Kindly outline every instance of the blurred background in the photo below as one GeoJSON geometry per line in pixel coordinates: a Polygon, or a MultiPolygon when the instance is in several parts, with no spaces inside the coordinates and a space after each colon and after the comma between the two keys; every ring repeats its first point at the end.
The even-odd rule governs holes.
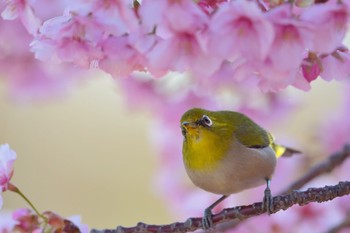
{"type": "MultiPolygon", "coordinates": [[[[140,221],[155,224],[163,224],[186,220],[170,209],[155,187],[154,178],[160,174],[156,172],[160,165],[155,144],[150,139],[154,120],[149,112],[130,110],[120,92],[120,88],[110,76],[99,73],[83,83],[67,96],[46,102],[36,102],[28,104],[18,103],[9,99],[5,82],[0,82],[0,144],[9,143],[12,149],[17,152],[13,181],[41,211],[52,210],[63,216],[81,215],[83,222],[94,228],[113,228],[117,225],[131,226],[140,221]]],[[[289,88],[290,96],[300,101],[300,108],[272,130],[277,137],[286,137],[292,139],[301,151],[307,148],[307,153],[318,153],[317,139],[314,134],[319,121],[323,120],[340,104],[339,87],[340,83],[336,82],[327,83],[319,79],[313,84],[313,91],[307,93],[289,88]]],[[[4,213],[27,205],[18,195],[8,192],[4,192],[4,208],[0,211],[4,213]]],[[[185,174],[180,174],[185,182],[189,182],[185,174]]],[[[177,160],[183,160],[180,153],[177,160]]]]}
{"type": "MultiPolygon", "coordinates": [[[[157,166],[155,151],[151,148],[148,134],[150,118],[141,112],[129,112],[124,106],[118,93],[118,89],[111,78],[105,76],[93,78],[76,90],[67,98],[50,102],[25,105],[18,105],[6,98],[4,85],[1,86],[0,111],[0,139],[1,143],[9,143],[12,149],[16,151],[18,158],[15,164],[15,173],[12,181],[21,189],[40,211],[51,210],[65,216],[80,214],[83,218],[83,222],[95,227],[114,227],[119,224],[130,225],[142,220],[146,222],[159,223],[169,222],[171,218],[165,209],[165,205],[154,192],[152,185],[152,177],[157,166]]],[[[18,196],[7,191],[4,195],[4,211],[26,206],[25,202],[18,196]]]]}

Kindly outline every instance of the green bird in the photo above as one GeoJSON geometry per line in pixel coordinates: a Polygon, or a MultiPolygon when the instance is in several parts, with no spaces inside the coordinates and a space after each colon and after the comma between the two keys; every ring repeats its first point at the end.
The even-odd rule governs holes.
{"type": "Polygon", "coordinates": [[[212,193],[221,194],[222,197],[205,209],[202,225],[204,229],[209,229],[213,226],[212,217],[212,209],[231,194],[240,192],[244,190],[256,187],[266,183],[266,187],[263,200],[263,208],[269,213],[271,212],[272,198],[270,187],[270,181],[275,169],[277,158],[281,156],[289,156],[295,153],[300,153],[299,151],[276,144],[272,135],[243,114],[231,111],[210,111],[198,108],[193,108],[184,113],[180,121],[183,137],[183,159],[187,174],[194,184],[200,188],[212,193]]]}

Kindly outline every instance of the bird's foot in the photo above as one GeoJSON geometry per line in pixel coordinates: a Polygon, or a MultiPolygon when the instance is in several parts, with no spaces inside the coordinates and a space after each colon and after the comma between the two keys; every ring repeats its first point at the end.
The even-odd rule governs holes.
{"type": "Polygon", "coordinates": [[[264,192],[264,196],[263,200],[262,205],[263,210],[267,212],[270,215],[273,211],[273,200],[270,188],[268,187],[267,187],[264,192]]]}
{"type": "Polygon", "coordinates": [[[203,218],[202,219],[202,228],[207,231],[208,230],[212,229],[213,227],[212,213],[210,208],[206,208],[208,209],[205,209],[203,218]]]}

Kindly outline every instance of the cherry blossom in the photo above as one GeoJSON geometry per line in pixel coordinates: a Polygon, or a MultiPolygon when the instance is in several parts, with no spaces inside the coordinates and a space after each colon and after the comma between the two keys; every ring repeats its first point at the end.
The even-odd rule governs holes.
{"type": "Polygon", "coordinates": [[[213,16],[210,23],[210,52],[223,58],[234,59],[240,56],[246,57],[248,59],[264,59],[268,53],[274,37],[274,31],[271,22],[265,18],[263,14],[254,2],[238,0],[240,1],[233,1],[225,4],[221,4],[217,11],[213,16]]]}
{"type": "Polygon", "coordinates": [[[14,226],[14,231],[23,233],[26,232],[33,232],[41,229],[39,222],[39,218],[28,209],[26,208],[22,208],[14,211],[12,215],[14,220],[18,223],[14,226]]]}
{"type": "MultiPolygon", "coordinates": [[[[208,23],[208,17],[200,9],[196,4],[190,1],[180,1],[176,2],[168,1],[164,1],[160,6],[163,14],[157,13],[155,17],[162,19],[156,22],[153,15],[145,14],[143,10],[140,10],[140,15],[148,28],[156,27],[155,34],[160,37],[153,48],[148,52],[146,56],[149,61],[149,70],[158,77],[169,70],[181,72],[192,70],[195,75],[211,74],[220,65],[220,61],[211,57],[206,51],[207,50],[205,45],[206,41],[205,31],[208,23]],[[206,67],[205,71],[202,67],[206,67]]],[[[147,10],[153,5],[159,4],[155,1],[151,2],[146,1],[145,4],[147,10]]]]}
{"type": "Polygon", "coordinates": [[[289,5],[283,5],[278,8],[273,10],[269,12],[268,17],[273,24],[275,29],[275,35],[274,40],[271,47],[269,57],[274,67],[279,70],[284,71],[293,70],[297,70],[301,64],[302,60],[305,56],[306,49],[312,47],[312,42],[311,25],[307,22],[303,22],[299,20],[294,18],[291,11],[289,5]]]}
{"type": "Polygon", "coordinates": [[[1,14],[2,18],[6,20],[13,20],[19,17],[23,25],[31,35],[36,35],[37,32],[41,23],[41,20],[35,15],[32,7],[31,4],[32,1],[28,0],[6,0],[6,7],[2,13],[1,14]]]}
{"type": "Polygon", "coordinates": [[[333,80],[342,80],[349,77],[350,73],[350,54],[346,51],[337,51],[333,53],[326,56],[321,59],[323,69],[321,74],[320,75],[322,78],[328,81],[333,80]]]}
{"type": "Polygon", "coordinates": [[[121,36],[117,37],[111,36],[105,40],[101,44],[101,48],[104,52],[104,56],[99,61],[99,67],[110,74],[114,77],[127,76],[133,71],[138,70],[143,71],[145,66],[146,60],[144,56],[135,49],[133,47],[129,42],[127,36],[121,36]]]}
{"type": "Polygon", "coordinates": [[[38,216],[29,209],[25,208],[21,208],[14,211],[12,215],[16,223],[12,230],[16,232],[24,233],[33,232],[31,233],[50,232],[54,232],[61,233],[68,232],[66,233],[72,232],[89,233],[88,225],[81,223],[81,219],[80,216],[73,216],[66,219],[53,212],[48,211],[43,214],[47,219],[47,223],[41,223],[38,216]]]}
{"type": "MultiPolygon", "coordinates": [[[[1,192],[2,192],[6,191],[9,187],[9,183],[13,175],[13,164],[16,159],[16,153],[12,150],[10,148],[8,144],[2,144],[4,145],[0,145],[0,188],[1,192]]],[[[2,198],[0,194],[0,208],[2,205],[2,198]]]]}
{"type": "Polygon", "coordinates": [[[8,213],[0,213],[0,232],[3,233],[10,233],[14,231],[12,230],[16,223],[16,221],[12,219],[12,214],[8,213]]]}
{"type": "Polygon", "coordinates": [[[135,29],[139,22],[135,13],[132,8],[132,0],[103,0],[105,1],[93,0],[88,1],[82,0],[78,0],[76,1],[71,1],[65,11],[74,15],[87,16],[91,18],[102,26],[105,31],[105,34],[119,36],[129,32],[135,29]]]}
{"type": "Polygon", "coordinates": [[[29,44],[32,38],[31,37],[18,20],[10,21],[6,21],[0,20],[0,79],[5,81],[4,83],[8,86],[7,91],[12,100],[23,103],[26,103],[34,101],[41,101],[61,97],[68,94],[70,89],[79,80],[81,80],[82,74],[86,72],[71,66],[65,65],[60,65],[51,63],[47,63],[37,60],[29,50],[29,44]]]}
{"type": "Polygon", "coordinates": [[[102,57],[101,48],[95,46],[96,41],[102,38],[103,32],[97,23],[89,18],[82,17],[71,15],[63,15],[65,16],[56,17],[46,21],[40,29],[41,36],[32,43],[32,50],[36,53],[36,57],[43,60],[51,59],[55,61],[63,61],[75,63],[76,65],[87,68],[90,67],[90,63],[95,60],[97,60],[102,57]]]}
{"type": "Polygon", "coordinates": [[[307,22],[311,23],[313,26],[313,46],[310,48],[314,51],[321,53],[331,53],[341,46],[347,29],[348,17],[348,13],[346,8],[343,4],[336,1],[331,0],[324,4],[316,4],[308,8],[303,12],[301,16],[301,20],[307,22]]]}
{"type": "Polygon", "coordinates": [[[226,61],[240,65],[236,67],[240,77],[232,77],[233,84],[239,79],[259,79],[254,83],[264,91],[280,91],[291,85],[306,91],[312,88],[308,83],[318,77],[320,66],[306,67],[312,63],[306,59],[310,52],[318,55],[330,55],[341,46],[347,28],[349,4],[331,0],[323,4],[306,4],[303,9],[294,6],[288,3],[266,4],[260,1],[254,2],[242,0],[238,1],[176,1],[146,0],[136,4],[126,0],[117,2],[111,1],[77,1],[68,4],[63,15],[55,17],[44,22],[31,47],[37,58],[68,62],[85,68],[92,67],[99,67],[115,77],[126,76],[135,70],[143,70],[151,72],[155,77],[161,77],[170,71],[183,72],[190,72],[193,76],[213,80],[211,76],[216,75],[226,61]]]}

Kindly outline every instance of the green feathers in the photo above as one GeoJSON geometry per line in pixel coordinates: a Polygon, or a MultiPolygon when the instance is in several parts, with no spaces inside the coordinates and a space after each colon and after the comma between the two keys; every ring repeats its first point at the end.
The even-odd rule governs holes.
{"type": "MultiPolygon", "coordinates": [[[[207,132],[218,136],[221,145],[226,143],[230,144],[235,139],[243,145],[249,148],[255,148],[257,149],[271,146],[275,152],[277,157],[284,155],[289,155],[300,152],[298,151],[275,144],[273,136],[245,115],[237,112],[229,111],[210,111],[198,108],[193,108],[186,112],[181,119],[181,125],[185,122],[191,122],[192,126],[196,128],[196,132],[207,132]],[[206,124],[205,121],[211,121],[210,125],[206,124]]],[[[190,131],[190,130],[182,125],[183,132],[190,131]]]]}
{"type": "Polygon", "coordinates": [[[273,143],[273,139],[272,135],[255,123],[250,119],[244,115],[236,112],[229,112],[231,116],[232,121],[230,122],[234,125],[236,125],[234,134],[238,141],[242,144],[250,148],[263,148],[269,146],[273,143]]]}

